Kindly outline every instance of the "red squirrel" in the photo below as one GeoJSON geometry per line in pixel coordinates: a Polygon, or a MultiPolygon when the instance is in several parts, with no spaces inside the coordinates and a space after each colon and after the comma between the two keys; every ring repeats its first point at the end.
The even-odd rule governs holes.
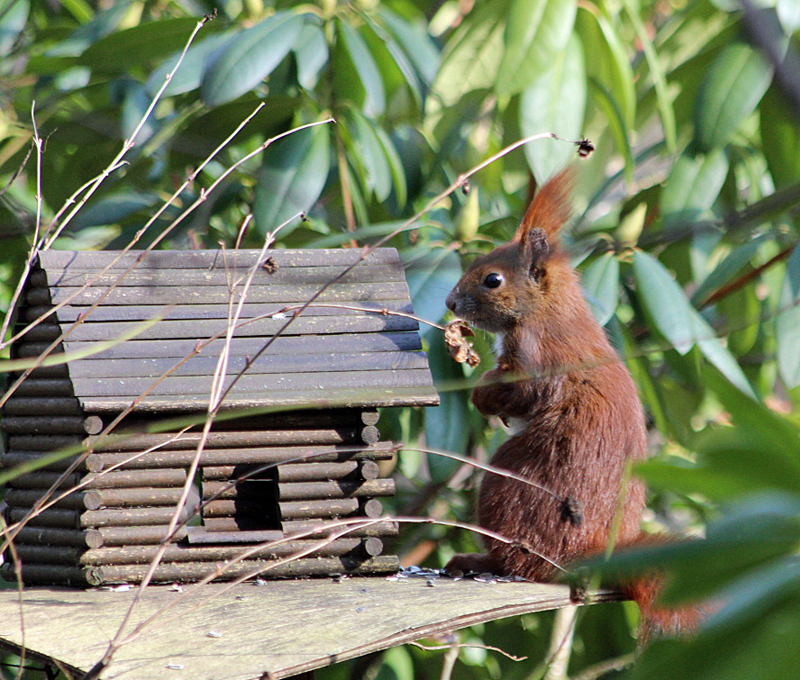
{"type": "MultiPolygon", "coordinates": [[[[497,366],[484,374],[472,394],[472,402],[484,416],[498,416],[511,427],[512,435],[495,453],[490,464],[529,479],[552,493],[507,477],[485,472],[476,509],[480,526],[517,542],[509,544],[488,537],[484,554],[456,555],[445,569],[518,575],[536,581],[553,581],[560,575],[553,563],[565,567],[579,559],[606,550],[620,495],[625,498],[615,544],[626,546],[640,540],[639,522],[645,503],[645,487],[639,479],[623,476],[627,463],[646,458],[646,425],[635,384],[584,300],[578,278],[560,244],[560,230],[569,217],[571,173],[566,170],[545,184],[537,193],[511,242],[475,259],[446,298],[446,306],[461,319],[497,335],[497,366]]],[[[659,586],[651,579],[622,587],[641,606],[647,632],[676,632],[686,628],[693,614],[655,608],[652,604],[659,586]]]]}

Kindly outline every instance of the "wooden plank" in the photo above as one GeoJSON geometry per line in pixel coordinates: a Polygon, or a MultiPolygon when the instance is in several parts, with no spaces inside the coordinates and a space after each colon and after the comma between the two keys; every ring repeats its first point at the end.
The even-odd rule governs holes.
{"type": "MultiPolygon", "coordinates": [[[[348,557],[321,557],[298,559],[281,564],[275,564],[269,561],[246,561],[227,565],[218,580],[229,580],[250,575],[259,569],[263,578],[291,578],[350,573],[355,574],[384,574],[396,571],[399,565],[397,558],[392,556],[380,556],[365,560],[355,560],[348,557]]],[[[160,564],[153,573],[152,583],[168,583],[178,581],[197,581],[215,572],[215,567],[222,567],[223,563],[193,562],[171,564],[167,563],[160,564]]],[[[124,582],[135,583],[141,582],[150,565],[108,565],[90,568],[88,575],[89,582],[93,585],[124,582]]]]}
{"type": "Polygon", "coordinates": [[[50,452],[73,446],[81,445],[83,438],[79,436],[61,435],[39,435],[26,434],[22,435],[13,435],[8,438],[8,451],[33,451],[50,452]]]}
{"type": "MultiPolygon", "coordinates": [[[[48,452],[34,451],[12,451],[10,452],[0,452],[0,467],[7,469],[12,469],[20,465],[24,465],[34,461],[38,461],[48,452]]],[[[65,470],[72,465],[77,456],[66,456],[50,463],[39,470],[65,470]]],[[[85,460],[78,464],[76,469],[80,471],[86,471],[85,460]]]]}
{"type": "MultiPolygon", "coordinates": [[[[186,482],[186,469],[149,469],[147,470],[127,470],[107,472],[100,474],[85,474],[74,473],[70,475],[60,484],[59,488],[70,488],[82,483],[86,489],[107,488],[130,488],[159,486],[164,487],[181,487],[186,482]]],[[[39,471],[32,473],[16,476],[9,483],[9,487],[20,489],[47,489],[57,482],[61,474],[54,472],[39,471]]]]}
{"type": "MultiPolygon", "coordinates": [[[[91,529],[86,532],[88,545],[93,548],[116,546],[145,545],[157,544],[166,538],[168,526],[110,526],[91,529]]],[[[180,541],[186,538],[188,534],[188,527],[179,527],[172,537],[172,541],[180,541]]]]}
{"type": "MultiPolygon", "coordinates": [[[[175,513],[175,507],[157,507],[153,508],[117,508],[97,510],[88,510],[80,514],[79,523],[80,528],[94,528],[116,526],[127,526],[160,525],[168,524],[175,513]]],[[[191,514],[185,507],[180,514],[180,521],[187,521],[191,514]]]]}
{"type": "MultiPolygon", "coordinates": [[[[360,258],[362,250],[350,249],[277,249],[268,251],[262,259],[258,257],[260,250],[223,251],[214,249],[208,250],[174,251],[130,251],[124,254],[117,251],[44,251],[39,254],[39,265],[47,270],[66,269],[81,269],[100,270],[113,262],[112,269],[127,269],[134,265],[140,269],[158,268],[171,269],[179,268],[194,269],[206,269],[245,268],[271,257],[281,267],[337,266],[351,264],[360,258]]],[[[380,248],[373,251],[359,266],[398,263],[399,258],[395,248],[380,248]]]]}
{"type": "MultiPolygon", "coordinates": [[[[196,288],[177,286],[167,286],[152,288],[137,287],[131,288],[118,287],[106,293],[104,289],[42,288],[29,288],[24,301],[31,306],[66,303],[74,305],[92,305],[103,297],[102,304],[107,305],[223,304],[227,304],[232,299],[237,303],[241,296],[241,291],[236,290],[232,293],[224,286],[196,288]]],[[[401,299],[409,296],[408,287],[403,281],[383,283],[337,283],[324,290],[315,301],[359,304],[364,301],[380,301],[401,299]]],[[[250,288],[245,299],[251,303],[295,304],[305,302],[320,293],[322,284],[288,284],[284,286],[260,286],[250,288]]]]}
{"type": "MultiPolygon", "coordinates": [[[[283,542],[277,545],[267,545],[254,551],[253,546],[223,546],[169,545],[164,553],[162,563],[200,562],[219,562],[236,559],[246,552],[253,552],[245,559],[252,560],[274,559],[291,556],[299,552],[311,550],[310,556],[340,556],[344,555],[363,556],[364,538],[344,538],[328,542],[324,539],[283,542]]],[[[160,549],[158,545],[146,545],[89,549],[64,546],[30,545],[22,543],[17,546],[22,563],[55,564],[89,566],[114,565],[149,564],[160,549]]]]}
{"type": "MultiPolygon", "coordinates": [[[[171,286],[209,286],[242,287],[250,271],[245,268],[227,272],[223,269],[173,268],[136,268],[119,281],[120,271],[112,270],[102,274],[92,269],[77,269],[70,267],[63,270],[34,270],[29,277],[29,285],[33,287],[72,288],[85,286],[91,281],[90,287],[107,289],[111,285],[126,287],[171,286]]],[[[342,275],[348,265],[323,265],[311,267],[293,266],[279,266],[272,274],[262,267],[257,267],[250,286],[299,284],[306,283],[324,284],[342,275]]],[[[369,266],[357,266],[338,280],[344,283],[395,282],[404,280],[402,266],[376,263],[369,266]]]]}
{"type": "MultiPolygon", "coordinates": [[[[324,520],[306,520],[282,522],[283,531],[267,530],[244,530],[240,528],[239,519],[233,518],[206,518],[202,526],[187,527],[188,542],[200,544],[233,542],[231,543],[256,543],[275,540],[296,534],[299,539],[308,537],[317,538],[330,535],[333,530],[324,530],[324,520]]],[[[397,537],[399,530],[397,522],[378,522],[365,526],[348,529],[347,537],[372,538],[397,537]]],[[[337,530],[341,531],[342,527],[338,525],[337,530]]]]}
{"type": "MultiPolygon", "coordinates": [[[[98,620],[106,623],[106,638],[110,638],[136,595],[139,599],[137,621],[149,618],[169,601],[174,619],[165,626],[158,617],[135,639],[120,648],[102,676],[109,679],[147,680],[175,675],[183,678],[241,680],[257,677],[285,678],[351,658],[451,630],[498,619],[571,605],[569,586],[532,583],[484,583],[468,580],[435,579],[431,588],[426,578],[393,580],[371,577],[352,577],[333,584],[329,579],[277,581],[259,589],[248,582],[232,587],[214,583],[180,595],[164,587],[119,592],[33,588],[22,591],[22,611],[15,589],[0,591],[0,612],[6,644],[21,646],[23,638],[30,649],[86,672],[102,657],[108,643],[98,639],[98,620]],[[184,666],[180,672],[165,670],[173,662],[184,666]]],[[[618,594],[604,591],[590,594],[589,603],[620,599],[618,594]]]]}
{"type": "MultiPolygon", "coordinates": [[[[302,374],[269,374],[255,375],[245,374],[235,383],[231,396],[247,393],[254,393],[261,396],[263,404],[270,404],[274,398],[280,399],[282,391],[306,392],[306,401],[312,405],[316,397],[338,390],[390,390],[397,388],[427,387],[431,385],[431,375],[427,369],[411,369],[403,371],[381,370],[302,374]]],[[[207,399],[211,389],[212,376],[170,376],[155,385],[155,378],[117,378],[109,379],[76,378],[71,381],[77,398],[110,396],[117,397],[137,397],[149,389],[152,396],[174,395],[179,396],[202,395],[207,399]]],[[[55,390],[55,381],[46,380],[41,381],[27,380],[24,395],[46,394],[55,390]]],[[[230,374],[223,384],[226,388],[235,381],[236,376],[230,374]]]]}
{"type": "MultiPolygon", "coordinates": [[[[364,442],[364,433],[368,436],[377,431],[374,426],[346,427],[338,428],[303,430],[253,430],[221,432],[210,432],[205,442],[205,448],[224,448],[309,445],[336,444],[356,445],[375,442],[364,442]]],[[[158,446],[160,450],[173,450],[177,449],[194,451],[202,438],[201,432],[186,432],[179,439],[163,444],[171,435],[165,434],[111,434],[102,438],[90,437],[84,443],[96,452],[129,451],[141,451],[158,446]]]]}
{"type": "MultiPolygon", "coordinates": [[[[393,496],[395,492],[394,479],[376,479],[368,481],[351,481],[347,480],[280,483],[278,488],[280,500],[285,501],[393,496]]],[[[235,499],[241,497],[240,488],[235,481],[203,481],[203,499],[235,499]]],[[[265,494],[269,488],[274,488],[275,480],[257,479],[245,481],[249,485],[248,492],[248,498],[252,485],[265,485],[265,494]]]]}
{"type": "MultiPolygon", "coordinates": [[[[397,536],[399,532],[399,526],[397,522],[390,522],[386,521],[372,524],[362,527],[348,530],[348,534],[357,537],[382,537],[397,536]]],[[[325,529],[325,522],[318,520],[300,520],[296,521],[286,521],[282,522],[282,526],[285,533],[289,536],[296,533],[303,533],[313,530],[318,533],[314,535],[326,535],[331,531],[340,531],[342,527],[338,526],[333,529],[325,529]]],[[[226,520],[221,519],[216,522],[222,522],[226,520]]]]}
{"type": "MultiPolygon", "coordinates": [[[[200,458],[200,466],[263,464],[318,461],[327,462],[337,462],[349,460],[379,460],[390,459],[394,453],[394,445],[390,443],[381,443],[369,446],[347,445],[290,446],[217,449],[204,449],[200,458]]],[[[176,450],[168,450],[158,449],[138,457],[132,452],[106,453],[92,453],[86,457],[86,466],[95,473],[115,465],[121,465],[126,469],[159,468],[174,468],[188,466],[194,460],[196,453],[194,449],[176,450]]]]}
{"type": "MultiPolygon", "coordinates": [[[[373,314],[332,316],[298,317],[285,331],[285,335],[321,335],[343,333],[379,333],[417,330],[418,325],[415,320],[399,316],[385,316],[377,313],[373,314]]],[[[137,334],[137,340],[188,339],[198,340],[225,333],[228,326],[227,319],[187,320],[162,320],[137,334]]],[[[141,328],[141,323],[124,321],[108,322],[91,322],[79,324],[69,335],[70,342],[98,342],[114,340],[141,328]]],[[[278,319],[261,319],[240,324],[233,333],[238,337],[273,337],[287,322],[286,318],[278,319]]],[[[60,336],[59,326],[42,324],[30,330],[25,336],[26,340],[33,342],[51,342],[60,336]]]]}
{"type": "MultiPolygon", "coordinates": [[[[320,462],[284,464],[277,467],[278,481],[284,483],[306,481],[341,480],[345,479],[372,480],[378,478],[380,470],[378,464],[373,461],[358,461],[353,460],[339,463],[324,463],[320,462]]],[[[227,481],[244,478],[264,469],[264,466],[252,465],[245,466],[239,465],[213,467],[207,466],[202,468],[202,476],[204,481],[227,481]]]]}
{"type": "MultiPolygon", "coordinates": [[[[272,355],[268,351],[256,359],[246,371],[251,375],[278,373],[309,373],[366,370],[393,370],[426,369],[428,360],[423,352],[371,352],[356,354],[336,354],[326,353],[318,355],[317,360],[311,361],[308,355],[272,355]]],[[[176,359],[139,358],[135,359],[106,359],[100,356],[73,362],[70,366],[71,378],[157,377],[174,368],[176,359]]],[[[213,375],[219,358],[207,356],[194,356],[171,374],[177,376],[196,376],[213,375]]],[[[243,356],[232,356],[228,366],[229,373],[238,372],[245,368],[247,358],[243,356]]]]}
{"type": "MultiPolygon", "coordinates": [[[[102,508],[123,508],[169,506],[174,506],[179,502],[183,491],[182,487],[163,488],[153,487],[141,487],[139,488],[126,488],[96,489],[74,492],[59,500],[54,507],[58,508],[98,510],[102,508]]],[[[12,489],[7,490],[5,500],[11,507],[31,507],[43,496],[42,489],[12,489]]]]}
{"type": "Polygon", "coordinates": [[[20,529],[14,539],[15,545],[27,544],[34,545],[69,546],[79,548],[98,547],[100,546],[93,546],[89,536],[90,532],[67,529],[25,526],[20,529]]]}
{"type": "MultiPolygon", "coordinates": [[[[80,513],[74,510],[52,508],[43,511],[26,521],[26,526],[37,527],[49,527],[58,528],[77,529],[81,528],[80,517],[80,513]]],[[[24,520],[32,508],[21,508],[9,507],[8,512],[8,517],[9,523],[16,523],[24,520]]]]}
{"type": "MultiPolygon", "coordinates": [[[[73,322],[81,315],[88,313],[87,320],[93,321],[145,321],[158,316],[173,320],[188,319],[228,319],[231,309],[227,303],[166,306],[161,307],[149,305],[137,306],[101,306],[89,312],[91,306],[65,305],[47,319],[48,325],[60,325],[73,322]]],[[[385,309],[394,312],[413,313],[413,308],[407,297],[402,299],[360,303],[356,306],[373,310],[377,313],[385,309]]],[[[250,304],[246,302],[242,307],[239,315],[239,319],[245,319],[281,313],[287,305],[275,304],[268,306],[261,304],[250,304]]],[[[316,304],[310,306],[303,311],[302,316],[325,316],[350,315],[364,313],[357,310],[328,307],[316,304]]],[[[24,307],[20,312],[27,322],[38,319],[52,308],[48,306],[24,307]]]]}
{"type": "MultiPolygon", "coordinates": [[[[5,416],[0,423],[0,430],[10,434],[98,434],[102,429],[102,420],[96,416],[81,417],[77,416],[5,416]]],[[[47,383],[51,381],[34,381],[40,383],[47,383]]]]}
{"type": "MultiPolygon", "coordinates": [[[[279,504],[281,518],[289,520],[295,520],[315,518],[327,518],[360,515],[362,506],[358,499],[338,499],[334,500],[322,500],[287,502],[279,504]]],[[[202,511],[204,518],[231,517],[241,517],[246,516],[251,519],[263,515],[263,505],[258,502],[224,500],[205,501],[202,511]]]]}
{"type": "Polygon", "coordinates": [[[12,396],[3,406],[5,414],[13,416],[59,416],[82,415],[78,400],[73,397],[55,397],[29,398],[12,396]]]}
{"type": "MultiPolygon", "coordinates": [[[[417,387],[409,388],[395,387],[389,388],[321,391],[320,396],[310,399],[308,391],[283,391],[267,399],[259,395],[234,394],[223,403],[222,411],[262,408],[267,406],[276,408],[307,408],[312,405],[317,408],[424,406],[439,404],[439,395],[433,388],[417,387]]],[[[205,395],[188,396],[151,396],[135,404],[134,413],[179,413],[187,411],[203,412],[209,403],[205,395]]],[[[84,411],[91,413],[115,413],[132,405],[132,397],[81,397],[84,411]]]]}
{"type": "MultiPolygon", "coordinates": [[[[83,548],[99,548],[105,546],[153,545],[158,544],[167,536],[168,526],[119,527],[105,527],[100,529],[80,530],[52,527],[45,527],[23,526],[18,532],[14,540],[16,545],[23,544],[35,545],[68,546],[83,548]]],[[[172,541],[176,542],[187,538],[187,527],[178,527],[172,537],[172,541]]]]}
{"type": "MultiPolygon", "coordinates": [[[[318,337],[280,336],[271,343],[266,353],[273,355],[318,355],[328,353],[348,353],[406,351],[421,350],[421,342],[417,332],[387,333],[376,334],[337,335],[326,335],[323,342],[318,337]]],[[[105,349],[100,356],[104,358],[144,358],[159,357],[180,359],[194,354],[197,346],[197,340],[166,340],[155,342],[133,339],[105,349]]],[[[231,346],[231,355],[252,356],[264,347],[265,341],[257,338],[234,337],[231,346]]],[[[18,357],[39,356],[49,345],[44,343],[21,343],[17,348],[18,357]]],[[[200,355],[218,356],[226,343],[221,339],[204,344],[200,355]]],[[[92,343],[70,341],[69,337],[64,343],[64,351],[76,352],[93,349],[92,343]]]]}

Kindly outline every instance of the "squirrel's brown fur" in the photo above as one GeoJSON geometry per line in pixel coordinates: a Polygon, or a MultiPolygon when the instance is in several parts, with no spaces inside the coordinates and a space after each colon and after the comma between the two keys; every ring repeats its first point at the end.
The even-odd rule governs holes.
{"type": "MultiPolygon", "coordinates": [[[[513,434],[496,452],[490,464],[525,477],[550,490],[558,497],[522,482],[489,473],[484,476],[478,500],[478,521],[482,527],[532,547],[542,558],[517,546],[492,539],[486,540],[487,554],[456,556],[446,568],[519,575],[536,581],[551,581],[559,575],[550,560],[561,566],[606,549],[619,498],[625,497],[616,546],[632,544],[640,537],[639,521],[645,502],[645,488],[638,479],[623,476],[626,464],[646,456],[646,431],[643,411],[633,381],[585,302],[575,273],[560,245],[559,232],[569,215],[571,175],[565,171],[544,185],[535,197],[512,241],[475,260],[446,299],[447,306],[459,317],[498,335],[497,367],[485,373],[471,397],[481,414],[500,417],[512,427],[513,434]],[[580,509],[580,522],[574,510],[565,512],[565,501],[580,509]]],[[[631,586],[629,593],[650,610],[656,584],[631,586]]]]}

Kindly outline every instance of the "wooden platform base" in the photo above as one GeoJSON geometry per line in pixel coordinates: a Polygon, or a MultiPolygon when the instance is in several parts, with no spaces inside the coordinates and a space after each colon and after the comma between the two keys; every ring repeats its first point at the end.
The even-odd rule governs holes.
{"type": "MultiPolygon", "coordinates": [[[[164,586],[148,587],[134,613],[128,631],[161,608],[173,603],[162,615],[145,627],[142,634],[118,651],[101,678],[148,679],[155,678],[233,680],[258,677],[287,678],[337,662],[426,637],[432,633],[526,613],[559,608],[569,604],[569,590],[566,586],[525,583],[487,583],[465,580],[412,578],[393,580],[382,577],[354,577],[335,582],[329,579],[266,582],[263,586],[252,582],[237,585],[213,584],[200,587],[186,586],[183,593],[164,586]]],[[[15,589],[0,590],[0,647],[18,653],[23,644],[29,652],[28,658],[58,665],[79,677],[102,658],[136,592],[50,588],[26,588],[21,597],[15,589]]],[[[592,602],[620,599],[614,592],[595,593],[592,602]]]]}

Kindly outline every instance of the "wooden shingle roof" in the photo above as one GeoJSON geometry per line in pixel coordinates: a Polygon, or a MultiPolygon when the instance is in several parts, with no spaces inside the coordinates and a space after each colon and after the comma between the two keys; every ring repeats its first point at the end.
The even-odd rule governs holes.
{"type": "Polygon", "coordinates": [[[439,402],[420,342],[416,320],[383,312],[412,312],[402,267],[395,249],[378,249],[325,291],[258,356],[265,344],[286,325],[293,313],[284,308],[301,305],[361,256],[358,250],[273,250],[259,260],[259,251],[156,251],[143,253],[44,251],[37,265],[28,279],[22,321],[30,321],[61,304],[45,321],[32,329],[15,345],[16,356],[36,356],[63,333],[63,351],[76,357],[65,366],[40,369],[20,386],[17,397],[76,397],[84,413],[109,413],[127,408],[141,393],[151,390],[134,410],[155,412],[204,410],[231,312],[242,295],[249,269],[257,264],[231,345],[226,385],[252,361],[225,401],[225,407],[358,407],[432,405],[439,402]],[[161,315],[162,319],[146,328],[143,323],[161,315]],[[135,337],[118,343],[117,339],[136,331],[135,337]]]}

